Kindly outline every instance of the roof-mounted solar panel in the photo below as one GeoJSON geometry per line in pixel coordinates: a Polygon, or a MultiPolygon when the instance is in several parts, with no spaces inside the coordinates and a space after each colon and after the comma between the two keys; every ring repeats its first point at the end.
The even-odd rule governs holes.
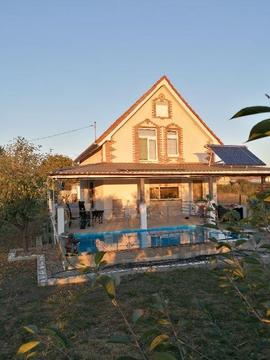
{"type": "Polygon", "coordinates": [[[229,165],[233,165],[254,166],[265,166],[266,164],[250,151],[246,146],[232,145],[209,145],[208,147],[219,157],[224,164],[229,165]]]}

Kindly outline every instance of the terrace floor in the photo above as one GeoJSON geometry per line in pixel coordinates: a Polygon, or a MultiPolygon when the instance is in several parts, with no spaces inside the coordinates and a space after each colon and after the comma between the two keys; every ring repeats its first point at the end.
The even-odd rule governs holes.
{"type": "MultiPolygon", "coordinates": [[[[74,233],[90,233],[101,232],[114,231],[126,229],[136,229],[140,228],[140,220],[137,216],[136,218],[117,218],[110,220],[104,220],[103,223],[96,223],[92,226],[88,226],[84,229],[80,229],[80,220],[78,219],[72,220],[71,228],[68,230],[74,233]]],[[[204,219],[198,216],[189,216],[187,219],[187,215],[183,214],[182,215],[166,217],[152,217],[148,218],[148,228],[154,228],[168,226],[191,225],[200,225],[204,223],[204,219]]]]}

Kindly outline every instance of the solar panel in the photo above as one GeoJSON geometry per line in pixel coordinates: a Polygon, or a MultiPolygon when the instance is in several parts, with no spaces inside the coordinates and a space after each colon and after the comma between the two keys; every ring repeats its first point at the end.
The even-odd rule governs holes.
{"type": "Polygon", "coordinates": [[[209,148],[227,165],[243,165],[258,166],[262,166],[267,165],[262,161],[249,150],[246,146],[228,145],[209,145],[209,148]]]}

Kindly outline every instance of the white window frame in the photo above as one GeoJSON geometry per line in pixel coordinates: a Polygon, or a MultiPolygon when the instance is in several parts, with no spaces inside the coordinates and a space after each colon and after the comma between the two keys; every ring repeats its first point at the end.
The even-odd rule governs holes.
{"type": "Polygon", "coordinates": [[[169,104],[166,102],[156,102],[155,105],[155,111],[156,117],[163,118],[169,118],[169,104]],[[165,109],[166,106],[166,111],[165,109]],[[165,110],[165,114],[164,112],[165,110]]]}
{"type": "Polygon", "coordinates": [[[158,160],[158,151],[157,134],[157,129],[155,128],[151,128],[141,127],[143,128],[139,128],[138,133],[140,139],[147,139],[147,160],[141,160],[139,161],[150,162],[157,162],[158,160]],[[155,140],[156,145],[155,148],[155,159],[150,159],[150,140],[155,140]],[[145,135],[140,135],[140,130],[154,130],[155,132],[155,136],[145,135]]]}
{"type": "Polygon", "coordinates": [[[167,156],[170,157],[178,157],[179,155],[179,145],[178,130],[176,129],[167,129],[167,135],[166,133],[167,141],[167,156]],[[173,139],[175,140],[176,138],[177,152],[176,154],[170,154],[168,151],[168,141],[169,139],[173,139]],[[170,135],[169,132],[173,132],[176,134],[174,135],[170,135]]]}

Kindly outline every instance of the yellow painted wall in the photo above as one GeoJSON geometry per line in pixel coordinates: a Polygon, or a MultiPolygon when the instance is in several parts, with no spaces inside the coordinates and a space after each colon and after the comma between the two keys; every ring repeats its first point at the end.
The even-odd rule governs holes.
{"type": "MultiPolygon", "coordinates": [[[[112,152],[110,158],[112,162],[127,162],[129,163],[134,161],[134,139],[133,128],[148,119],[161,129],[165,137],[165,127],[173,123],[179,126],[183,131],[183,156],[185,162],[205,162],[206,154],[205,145],[210,142],[216,144],[219,142],[212,138],[206,129],[203,129],[184,108],[184,107],[167,87],[164,85],[157,90],[137,112],[133,114],[127,122],[123,125],[107,140],[111,140],[111,148],[112,152]],[[170,101],[172,105],[172,118],[168,119],[162,119],[153,117],[153,100],[159,97],[160,93],[164,95],[166,99],[170,101]]],[[[119,180],[114,182],[105,180],[96,186],[95,195],[96,208],[105,209],[109,214],[112,209],[113,199],[122,199],[123,206],[135,206],[138,195],[138,189],[135,181],[129,183],[124,181],[119,180]]],[[[107,161],[105,144],[103,148],[80,164],[82,165],[97,163],[107,161]]],[[[179,187],[183,202],[189,202],[192,198],[192,188],[187,181],[183,181],[179,187]]],[[[146,200],[149,205],[149,185],[146,184],[146,200]]],[[[204,197],[208,192],[208,185],[206,182],[203,187],[204,191],[204,197]]],[[[162,152],[166,152],[165,145],[162,152]]],[[[216,193],[216,186],[214,190],[216,193]]]]}
{"type": "MultiPolygon", "coordinates": [[[[134,160],[133,152],[134,146],[133,127],[148,119],[155,123],[157,126],[161,127],[161,132],[165,135],[165,127],[173,122],[183,129],[183,156],[185,162],[205,162],[206,150],[204,146],[210,142],[215,144],[219,144],[217,140],[211,138],[208,132],[200,127],[189,113],[185,110],[183,105],[178,101],[167,87],[164,85],[155,92],[139,110],[130,117],[128,121],[113,134],[110,140],[112,140],[112,162],[133,162],[134,160]],[[172,105],[172,119],[162,119],[153,117],[152,112],[153,100],[157,98],[161,94],[163,94],[167,100],[171,101],[172,105]]],[[[107,161],[105,151],[104,145],[103,148],[80,164],[83,165],[107,161]]],[[[165,146],[163,146],[163,152],[166,151],[165,146]]],[[[169,162],[173,162],[173,158],[171,158],[169,162]]]]}
{"type": "Polygon", "coordinates": [[[79,164],[82,165],[93,164],[102,162],[102,147],[101,149],[91,156],[79,164]]]}
{"type": "Polygon", "coordinates": [[[109,219],[112,215],[113,209],[113,200],[122,200],[122,204],[123,208],[127,207],[134,208],[133,215],[136,215],[137,197],[137,185],[135,181],[130,183],[126,181],[119,179],[120,180],[112,181],[114,180],[108,181],[104,180],[102,187],[103,201],[103,208],[105,211],[105,217],[109,219]]]}
{"type": "MultiPolygon", "coordinates": [[[[128,180],[114,179],[106,180],[95,180],[94,202],[96,210],[104,210],[104,217],[107,219],[111,219],[113,212],[113,200],[121,200],[122,202],[123,212],[125,208],[129,208],[130,214],[131,217],[137,215],[137,208],[139,197],[137,181],[128,180]]],[[[147,206],[154,205],[173,206],[173,203],[179,202],[179,200],[150,200],[150,187],[161,186],[179,186],[179,199],[181,200],[183,212],[189,213],[190,202],[192,202],[192,181],[186,180],[173,181],[173,180],[164,182],[162,181],[150,181],[150,184],[146,179],[145,186],[145,199],[147,206]]],[[[85,180],[81,180],[80,184],[81,186],[81,200],[85,200],[86,204],[89,202],[89,181],[85,180]]],[[[205,198],[209,192],[208,181],[203,181],[203,194],[205,198]]],[[[213,186],[214,199],[216,202],[217,189],[214,181],[213,186]]]]}
{"type": "Polygon", "coordinates": [[[134,140],[132,131],[133,127],[147,119],[151,120],[153,122],[158,126],[165,127],[173,122],[183,129],[183,152],[185,162],[201,162],[205,155],[205,150],[204,146],[209,142],[218,143],[217,141],[212,141],[209,135],[204,131],[200,127],[185,110],[182,106],[165,86],[163,86],[126,122],[112,137],[114,150],[113,153],[113,162],[133,162],[133,144],[134,140]],[[152,118],[152,100],[158,97],[160,93],[164,94],[166,99],[170,100],[172,103],[172,119],[168,119],[152,118]]]}
{"type": "Polygon", "coordinates": [[[96,210],[103,210],[104,208],[104,192],[103,181],[101,180],[99,181],[95,181],[94,184],[94,206],[96,210]]]}

